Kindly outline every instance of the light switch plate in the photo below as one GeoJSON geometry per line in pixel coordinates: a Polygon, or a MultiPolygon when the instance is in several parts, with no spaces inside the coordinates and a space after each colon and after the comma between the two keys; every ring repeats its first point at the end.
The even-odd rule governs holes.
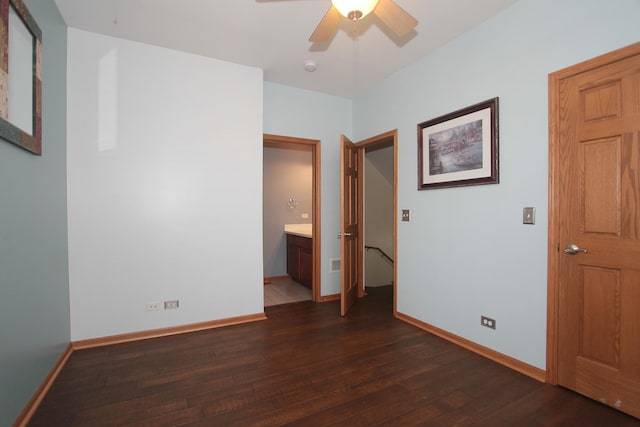
{"type": "Polygon", "coordinates": [[[524,207],[523,210],[523,224],[527,224],[531,225],[535,224],[535,208],[533,207],[524,207]]]}
{"type": "Polygon", "coordinates": [[[410,220],[410,210],[406,209],[403,209],[402,212],[402,221],[409,222],[410,220]]]}

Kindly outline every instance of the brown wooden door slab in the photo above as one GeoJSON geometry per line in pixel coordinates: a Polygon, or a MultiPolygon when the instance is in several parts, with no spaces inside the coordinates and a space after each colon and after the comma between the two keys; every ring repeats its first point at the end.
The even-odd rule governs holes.
{"type": "Polygon", "coordinates": [[[342,134],[341,139],[341,228],[340,232],[341,238],[341,262],[342,266],[341,283],[341,315],[345,316],[349,309],[358,298],[358,248],[359,240],[358,231],[358,180],[359,176],[358,147],[342,134]]]}
{"type": "Polygon", "coordinates": [[[558,383],[636,417],[640,417],[640,53],[599,67],[586,69],[559,81],[558,198],[559,217],[558,302],[558,383]],[[565,252],[565,248],[572,244],[576,246],[571,254],[565,252]]]}

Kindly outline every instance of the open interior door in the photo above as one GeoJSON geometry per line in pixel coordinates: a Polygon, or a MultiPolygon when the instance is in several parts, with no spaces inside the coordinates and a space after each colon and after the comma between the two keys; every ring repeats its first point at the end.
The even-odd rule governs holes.
{"type": "Polygon", "coordinates": [[[358,209],[359,149],[349,139],[342,135],[341,140],[341,227],[340,231],[341,243],[341,264],[342,268],[341,281],[341,315],[345,316],[349,309],[358,298],[358,257],[360,252],[359,248],[358,221],[359,214],[358,209]]]}
{"type": "Polygon", "coordinates": [[[558,383],[636,417],[640,417],[640,111],[640,43],[634,55],[603,65],[572,75],[560,81],[559,130],[560,139],[558,187],[559,191],[559,276],[558,383]]]}

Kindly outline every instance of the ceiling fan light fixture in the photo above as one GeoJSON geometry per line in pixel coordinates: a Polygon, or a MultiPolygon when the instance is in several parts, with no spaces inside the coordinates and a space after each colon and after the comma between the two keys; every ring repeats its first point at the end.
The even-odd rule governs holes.
{"type": "Polygon", "coordinates": [[[374,10],[379,0],[332,0],[333,5],[343,16],[355,21],[363,18],[374,10]]]}

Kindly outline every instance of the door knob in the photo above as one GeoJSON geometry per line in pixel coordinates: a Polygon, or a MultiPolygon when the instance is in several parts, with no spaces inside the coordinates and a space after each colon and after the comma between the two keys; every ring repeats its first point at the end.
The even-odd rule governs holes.
{"type": "Polygon", "coordinates": [[[578,247],[576,244],[570,244],[565,248],[564,252],[570,255],[576,255],[581,252],[586,253],[584,254],[588,253],[588,250],[583,248],[578,247]]]}
{"type": "Polygon", "coordinates": [[[345,233],[338,233],[337,238],[340,239],[344,236],[344,237],[348,237],[352,236],[352,233],[348,233],[349,232],[345,233]]]}

